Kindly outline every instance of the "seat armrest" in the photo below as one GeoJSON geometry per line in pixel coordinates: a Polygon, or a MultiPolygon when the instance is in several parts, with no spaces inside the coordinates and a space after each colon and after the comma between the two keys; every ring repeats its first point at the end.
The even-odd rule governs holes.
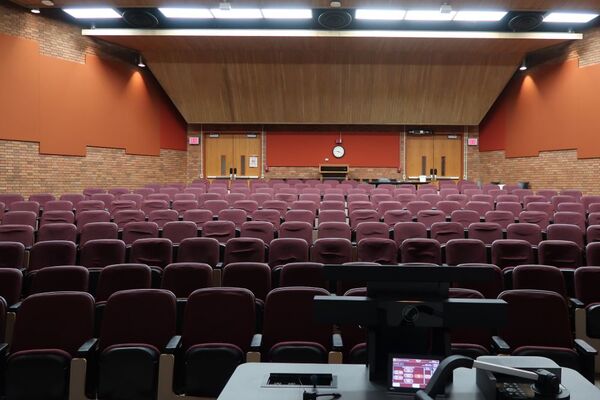
{"type": "Polygon", "coordinates": [[[9,344],[7,343],[0,343],[0,359],[2,363],[3,366],[6,360],[9,347],[9,344]]]}
{"type": "Polygon", "coordinates": [[[165,348],[164,354],[174,354],[181,346],[181,341],[182,343],[181,336],[179,335],[175,335],[170,339],[165,348]]]}
{"type": "Polygon", "coordinates": [[[215,267],[214,269],[223,269],[224,265],[223,262],[218,262],[215,267]]]}
{"type": "Polygon", "coordinates": [[[254,335],[251,341],[250,347],[251,351],[261,352],[260,351],[260,349],[262,345],[262,334],[254,334],[254,335]]]}
{"type": "Polygon", "coordinates": [[[96,353],[98,340],[97,338],[91,338],[84,343],[80,346],[77,352],[77,357],[79,358],[83,358],[88,359],[95,351],[96,353]]]}
{"type": "Polygon", "coordinates": [[[342,351],[343,347],[343,341],[341,335],[338,333],[334,333],[332,336],[332,350],[335,351],[342,351]]]}
{"type": "Polygon", "coordinates": [[[589,355],[594,356],[598,354],[598,351],[593,347],[585,341],[582,339],[575,339],[574,344],[575,344],[575,348],[579,354],[585,355],[589,355]]]}
{"type": "Polygon", "coordinates": [[[503,339],[499,336],[492,336],[492,346],[493,350],[499,354],[509,354],[511,350],[510,345],[503,339]]]}
{"type": "Polygon", "coordinates": [[[241,230],[239,228],[235,228],[235,237],[241,237],[241,230]]]}
{"type": "Polygon", "coordinates": [[[568,298],[569,301],[569,305],[573,308],[584,308],[585,306],[583,302],[576,298],[572,297],[568,298]]]}
{"type": "Polygon", "coordinates": [[[19,309],[22,303],[20,300],[19,302],[12,304],[14,305],[9,306],[7,311],[10,312],[14,312],[14,313],[18,312],[19,309]]]}

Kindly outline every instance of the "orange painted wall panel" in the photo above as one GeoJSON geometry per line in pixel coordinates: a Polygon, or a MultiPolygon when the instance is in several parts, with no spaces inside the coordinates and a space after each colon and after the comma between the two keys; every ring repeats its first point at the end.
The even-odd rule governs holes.
{"type": "Polygon", "coordinates": [[[333,157],[332,150],[339,136],[339,132],[267,132],[267,155],[266,160],[268,166],[316,166],[327,163],[324,158],[329,158],[329,164],[347,164],[353,167],[398,167],[400,163],[400,132],[342,132],[343,145],[346,151],[344,157],[337,159],[333,157]]]}
{"type": "Polygon", "coordinates": [[[150,76],[146,76],[138,69],[120,62],[102,59],[92,55],[87,55],[85,64],[40,55],[37,43],[26,39],[0,35],[0,85],[3,89],[0,93],[0,139],[31,141],[40,142],[40,153],[81,156],[86,155],[86,146],[113,148],[124,148],[128,154],[159,155],[161,148],[180,150],[186,150],[186,124],[150,76]]]}
{"type": "Polygon", "coordinates": [[[480,126],[480,151],[505,150],[507,157],[537,156],[542,151],[577,149],[579,158],[589,158],[600,157],[600,141],[597,136],[600,125],[600,114],[598,107],[600,100],[600,65],[579,68],[577,60],[570,60],[562,63],[545,65],[535,68],[529,73],[514,79],[509,85],[480,126]]]}

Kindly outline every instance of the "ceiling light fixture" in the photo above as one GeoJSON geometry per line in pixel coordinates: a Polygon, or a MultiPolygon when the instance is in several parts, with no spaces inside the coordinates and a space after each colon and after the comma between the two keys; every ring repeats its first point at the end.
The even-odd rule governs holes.
{"type": "Polygon", "coordinates": [[[587,23],[596,18],[599,14],[589,13],[576,13],[556,12],[552,12],[544,17],[543,22],[556,23],[587,23]]]}
{"type": "Polygon", "coordinates": [[[260,9],[234,9],[224,10],[220,8],[218,9],[211,9],[210,11],[215,18],[220,19],[262,19],[263,17],[260,9]]]}
{"type": "Polygon", "coordinates": [[[33,8],[29,11],[31,11],[31,13],[36,14],[40,14],[40,9],[38,8],[33,8]]]}
{"type": "Polygon", "coordinates": [[[507,12],[505,11],[458,11],[454,17],[454,21],[461,21],[484,22],[496,22],[502,20],[506,16],[507,12]]]}
{"type": "Polygon", "coordinates": [[[262,9],[262,15],[267,19],[311,19],[313,15],[311,9],[262,9]]]}
{"type": "Polygon", "coordinates": [[[526,59],[524,58],[519,68],[520,71],[526,71],[528,68],[526,63],[526,59]]]}
{"type": "Polygon", "coordinates": [[[191,19],[210,19],[214,18],[210,11],[210,10],[202,8],[159,8],[159,10],[164,16],[168,18],[191,19]]]}
{"type": "Polygon", "coordinates": [[[55,3],[51,0],[42,0],[41,3],[46,6],[51,7],[55,5],[55,3]]]}
{"type": "Polygon", "coordinates": [[[62,10],[76,19],[112,19],[121,18],[121,15],[112,8],[67,8],[62,10]]]}
{"type": "Polygon", "coordinates": [[[445,12],[443,13],[438,10],[408,10],[406,13],[405,20],[418,21],[450,21],[455,17],[456,11],[445,12]]]}
{"type": "Polygon", "coordinates": [[[143,60],[141,53],[138,57],[138,67],[143,68],[147,67],[146,66],[146,65],[143,60]]]}
{"type": "Polygon", "coordinates": [[[393,9],[357,9],[355,13],[355,19],[372,20],[403,20],[405,16],[406,12],[405,10],[393,9]]]}

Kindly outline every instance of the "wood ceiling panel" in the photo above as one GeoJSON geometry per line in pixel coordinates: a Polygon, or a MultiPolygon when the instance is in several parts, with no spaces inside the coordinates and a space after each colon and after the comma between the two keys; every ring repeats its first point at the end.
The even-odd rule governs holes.
{"type": "Polygon", "coordinates": [[[562,40],[504,39],[459,39],[300,37],[184,37],[98,36],[103,39],[141,51],[152,71],[187,121],[192,124],[398,124],[421,125],[477,125],[511,77],[525,53],[558,43],[562,40]]]}
{"type": "MultiPolygon", "coordinates": [[[[600,2],[596,0],[466,0],[454,0],[449,2],[455,9],[478,8],[482,7],[489,8],[500,8],[510,10],[537,10],[560,9],[578,10],[591,9],[600,9],[600,2]]],[[[342,5],[349,8],[362,7],[391,7],[414,8],[438,8],[443,1],[435,0],[343,0],[342,5]]],[[[217,7],[218,0],[104,0],[101,5],[110,5],[120,7],[152,7],[174,5],[187,5],[211,7],[217,7]]],[[[296,0],[292,2],[287,2],[280,0],[232,0],[233,7],[279,7],[286,6],[320,8],[329,7],[330,0],[296,0]]],[[[83,5],[99,5],[98,0],[54,0],[56,7],[83,5]]],[[[12,0],[16,3],[27,6],[40,6],[39,0],[12,0]]]]}

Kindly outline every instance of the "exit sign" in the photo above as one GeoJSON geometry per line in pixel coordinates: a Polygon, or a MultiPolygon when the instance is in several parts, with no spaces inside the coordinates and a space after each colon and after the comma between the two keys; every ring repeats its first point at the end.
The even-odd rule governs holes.
{"type": "Polygon", "coordinates": [[[469,145],[467,146],[477,146],[478,144],[478,138],[468,138],[467,144],[469,145]]]}
{"type": "Polygon", "coordinates": [[[200,138],[197,136],[190,136],[188,139],[189,146],[190,145],[199,145],[200,141],[200,138]]]}

